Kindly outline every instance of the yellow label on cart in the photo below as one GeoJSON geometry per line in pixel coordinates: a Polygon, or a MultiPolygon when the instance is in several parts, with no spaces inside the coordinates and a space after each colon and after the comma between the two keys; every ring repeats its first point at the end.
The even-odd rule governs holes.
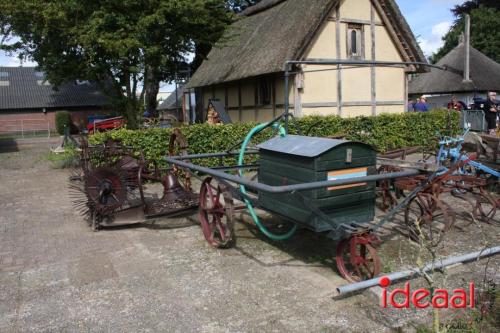
{"type": "MultiPolygon", "coordinates": [[[[363,177],[367,176],[368,172],[368,167],[363,167],[361,168],[357,168],[340,170],[332,171],[328,172],[328,181],[348,179],[354,178],[363,177]]],[[[329,187],[328,190],[337,190],[350,188],[362,186],[367,185],[366,181],[365,183],[359,183],[329,187]]]]}

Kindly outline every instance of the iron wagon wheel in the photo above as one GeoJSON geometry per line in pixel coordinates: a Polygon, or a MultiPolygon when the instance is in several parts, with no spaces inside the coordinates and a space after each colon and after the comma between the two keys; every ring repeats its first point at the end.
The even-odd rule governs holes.
{"type": "Polygon", "coordinates": [[[338,245],[336,251],[336,262],[338,270],[343,277],[350,282],[357,282],[375,277],[381,272],[381,261],[374,247],[370,244],[373,242],[365,237],[352,236],[351,238],[342,240],[338,245]]]}
{"type": "Polygon", "coordinates": [[[235,240],[234,229],[234,206],[231,193],[225,185],[216,181],[211,177],[207,177],[203,182],[200,189],[199,200],[199,218],[204,236],[208,243],[215,248],[227,248],[232,246],[235,240]]]}
{"type": "MultiPolygon", "coordinates": [[[[170,137],[168,153],[170,157],[176,156],[178,155],[183,156],[188,155],[188,144],[187,140],[179,128],[175,128],[172,133],[170,137]]],[[[191,173],[187,170],[183,170],[183,176],[185,180],[184,183],[185,189],[192,192],[191,179],[191,173]]],[[[176,165],[172,165],[172,169],[175,175],[180,179],[181,174],[181,170],[176,165]]]]}
{"type": "Polygon", "coordinates": [[[444,203],[433,195],[426,193],[421,193],[411,200],[405,209],[405,223],[409,238],[418,243],[427,242],[432,246],[437,246],[441,241],[445,232],[451,228],[455,220],[455,215],[448,205],[444,203]],[[443,224],[441,228],[437,226],[437,222],[438,218],[443,224]]]}
{"type": "Polygon", "coordinates": [[[486,223],[492,223],[496,217],[497,205],[497,201],[490,195],[485,191],[481,189],[479,194],[477,195],[477,199],[474,206],[473,211],[473,216],[478,219],[486,223]]]}

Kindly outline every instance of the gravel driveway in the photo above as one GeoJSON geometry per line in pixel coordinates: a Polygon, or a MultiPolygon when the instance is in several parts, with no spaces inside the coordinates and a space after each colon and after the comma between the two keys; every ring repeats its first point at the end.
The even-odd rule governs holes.
{"type": "MultiPolygon", "coordinates": [[[[216,251],[205,242],[195,217],[178,218],[174,220],[160,219],[152,223],[94,233],[73,210],[67,194],[67,171],[54,169],[43,157],[47,150],[46,146],[28,146],[17,152],[0,152],[0,332],[155,332],[160,331],[179,332],[389,332],[398,320],[390,323],[372,312],[378,307],[366,292],[340,301],[332,299],[334,287],[345,283],[332,268],[333,242],[310,232],[302,231],[286,244],[263,240],[247,223],[237,223],[238,242],[236,248],[216,251]]],[[[493,237],[498,237],[498,229],[493,229],[493,237]]],[[[395,261],[393,270],[402,264],[395,261]]],[[[386,252],[390,254],[391,246],[387,245],[386,252]]]]}

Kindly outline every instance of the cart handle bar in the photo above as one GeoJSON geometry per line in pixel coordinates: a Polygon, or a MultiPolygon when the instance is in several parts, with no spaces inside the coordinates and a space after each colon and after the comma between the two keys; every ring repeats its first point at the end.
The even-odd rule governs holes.
{"type": "Polygon", "coordinates": [[[185,162],[171,157],[164,157],[167,162],[178,166],[184,168],[196,171],[221,179],[251,188],[255,190],[270,193],[291,193],[297,191],[311,190],[321,188],[330,187],[372,182],[391,179],[415,176],[421,174],[421,172],[417,170],[410,170],[397,172],[373,175],[362,177],[343,179],[339,180],[323,181],[281,186],[273,186],[246,179],[242,177],[233,175],[220,171],[194,164],[185,162]]]}

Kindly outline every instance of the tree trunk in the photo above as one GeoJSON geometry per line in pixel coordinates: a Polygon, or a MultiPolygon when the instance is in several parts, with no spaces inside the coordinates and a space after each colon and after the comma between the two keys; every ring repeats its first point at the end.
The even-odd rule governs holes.
{"type": "Polygon", "coordinates": [[[151,66],[147,66],[146,69],[147,73],[145,76],[146,78],[144,83],[145,93],[145,103],[146,111],[155,116],[157,115],[157,96],[159,91],[159,87],[160,83],[158,77],[155,72],[154,68],[151,66]]]}
{"type": "Polygon", "coordinates": [[[125,110],[124,115],[126,119],[127,123],[127,127],[131,129],[137,129],[138,127],[138,104],[135,98],[134,99],[128,98],[126,99],[124,108],[125,110]]]}

